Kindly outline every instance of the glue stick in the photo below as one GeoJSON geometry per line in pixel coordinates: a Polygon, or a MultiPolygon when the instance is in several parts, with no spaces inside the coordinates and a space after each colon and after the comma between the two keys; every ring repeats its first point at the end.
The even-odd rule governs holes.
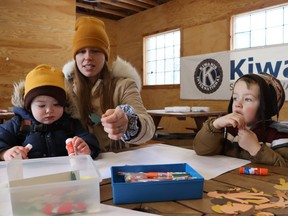
{"type": "Polygon", "coordinates": [[[72,138],[68,138],[67,140],[66,138],[66,145],[68,153],[69,156],[73,156],[76,155],[75,149],[73,143],[72,138]]]}
{"type": "Polygon", "coordinates": [[[240,167],[239,172],[241,174],[259,175],[263,175],[264,176],[268,175],[268,169],[266,168],[256,168],[244,167],[240,167]]]}

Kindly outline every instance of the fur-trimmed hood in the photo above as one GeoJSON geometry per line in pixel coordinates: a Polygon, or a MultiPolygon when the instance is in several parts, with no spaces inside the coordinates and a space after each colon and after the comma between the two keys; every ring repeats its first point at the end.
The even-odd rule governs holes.
{"type": "MultiPolygon", "coordinates": [[[[73,118],[78,119],[80,118],[80,114],[77,108],[75,95],[74,94],[72,90],[69,86],[71,85],[67,84],[65,86],[66,90],[65,88],[66,93],[67,101],[65,108],[65,112],[71,116],[73,118]]],[[[23,80],[13,84],[14,89],[13,94],[11,100],[12,104],[16,107],[19,107],[24,109],[24,99],[25,85],[25,81],[23,80]]]]}
{"type": "MultiPolygon", "coordinates": [[[[113,62],[112,67],[112,73],[114,77],[120,77],[129,78],[134,80],[140,92],[142,85],[141,79],[136,69],[128,62],[124,60],[118,56],[116,60],[113,62]]],[[[72,60],[67,63],[64,66],[62,70],[64,74],[66,79],[68,80],[72,79],[75,72],[76,72],[76,67],[75,62],[76,61],[72,60]]]]}

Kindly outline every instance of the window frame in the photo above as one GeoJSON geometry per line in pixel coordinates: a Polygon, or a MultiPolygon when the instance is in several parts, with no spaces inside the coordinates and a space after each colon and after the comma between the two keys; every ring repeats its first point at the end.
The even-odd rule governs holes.
{"type": "Polygon", "coordinates": [[[284,7],[288,12],[288,3],[284,3],[284,4],[275,5],[270,7],[268,7],[261,9],[250,11],[244,13],[236,14],[232,16],[231,15],[230,26],[230,30],[231,28],[230,35],[230,39],[231,37],[230,44],[230,50],[240,50],[254,48],[265,47],[279,45],[288,44],[288,40],[286,43],[285,40],[285,28],[288,28],[288,24],[286,23],[285,25],[285,14],[284,7]],[[267,28],[267,25],[266,20],[265,22],[265,26],[264,31],[265,31],[265,35],[264,39],[265,41],[264,45],[252,46],[251,42],[252,40],[252,36],[251,32],[256,32],[254,31],[258,29],[257,28],[253,29],[251,27],[251,16],[261,12],[265,13],[265,21],[266,19],[267,15],[267,11],[268,12],[272,11],[278,8],[282,8],[283,10],[283,22],[281,26],[282,28],[282,33],[283,35],[282,42],[280,43],[267,44],[267,31],[268,31],[275,27],[271,27],[267,28]],[[238,33],[235,33],[235,28],[236,30],[235,23],[235,18],[241,16],[246,16],[248,15],[249,16],[250,26],[249,31],[246,31],[246,33],[249,32],[249,44],[248,48],[247,46],[240,48],[235,48],[235,35],[238,33]]]}
{"type": "MultiPolygon", "coordinates": [[[[179,88],[180,86],[180,76],[181,68],[180,70],[181,51],[181,29],[179,28],[172,28],[174,29],[164,30],[160,32],[148,34],[144,36],[143,37],[143,88],[179,88]],[[147,84],[148,80],[147,63],[147,39],[152,37],[156,37],[160,35],[163,35],[168,34],[172,32],[176,32],[177,30],[179,33],[179,79],[179,83],[171,84],[147,84]]],[[[175,59],[174,55],[173,54],[173,59],[175,59]]],[[[173,74],[175,73],[173,69],[173,74]]],[[[175,46],[174,42],[173,45],[174,46],[175,46]]]]}

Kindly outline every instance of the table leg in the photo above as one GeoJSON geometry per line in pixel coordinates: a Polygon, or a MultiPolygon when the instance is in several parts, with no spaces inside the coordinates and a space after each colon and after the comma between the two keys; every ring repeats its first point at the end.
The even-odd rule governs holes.
{"type": "Polygon", "coordinates": [[[162,117],[160,116],[152,116],[155,127],[155,132],[156,132],[159,125],[162,117]]]}
{"type": "Polygon", "coordinates": [[[209,118],[204,116],[200,116],[198,117],[194,117],[194,120],[196,124],[197,129],[196,133],[197,132],[202,128],[203,124],[203,123],[209,118]]]}

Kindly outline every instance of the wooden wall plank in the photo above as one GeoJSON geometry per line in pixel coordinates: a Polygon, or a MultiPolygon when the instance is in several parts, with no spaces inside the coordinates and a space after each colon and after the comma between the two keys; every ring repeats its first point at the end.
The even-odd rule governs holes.
{"type": "Polygon", "coordinates": [[[25,78],[25,75],[36,66],[44,63],[53,65],[61,68],[71,57],[71,45],[76,13],[76,0],[52,0],[48,1],[30,0],[2,0],[0,3],[0,21],[1,25],[0,30],[0,74],[1,78],[0,83],[0,108],[5,109],[11,105],[10,100],[10,96],[12,93],[12,87],[13,83],[25,78]]]}

